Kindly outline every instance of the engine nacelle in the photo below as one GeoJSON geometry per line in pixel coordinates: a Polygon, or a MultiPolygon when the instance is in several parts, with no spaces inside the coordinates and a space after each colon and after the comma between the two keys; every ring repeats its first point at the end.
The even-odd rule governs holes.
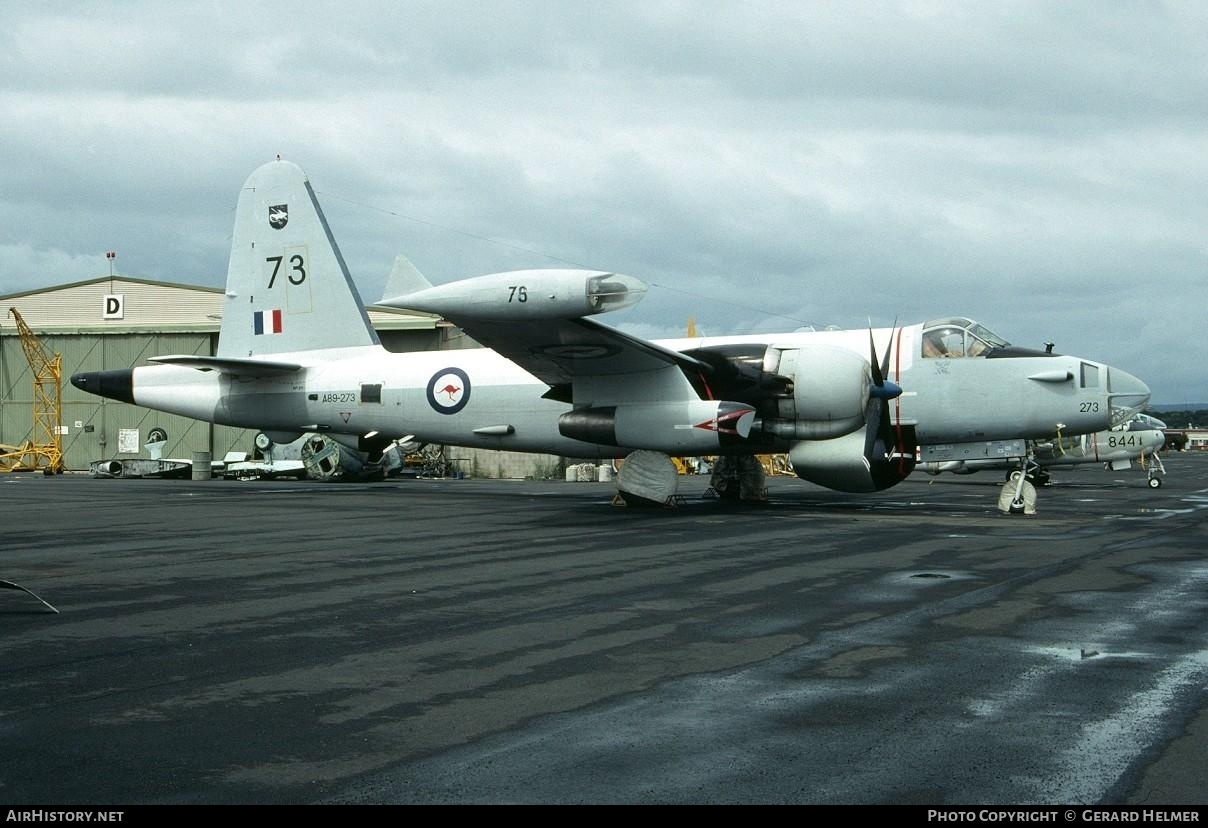
{"type": "Polygon", "coordinates": [[[765,358],[767,370],[791,379],[792,397],[778,398],[776,416],[764,418],[763,430],[785,439],[810,440],[830,440],[853,432],[864,425],[872,380],[870,365],[865,359],[847,349],[826,345],[815,345],[804,348],[780,350],[770,348],[765,358]]]}
{"type": "Polygon", "coordinates": [[[848,350],[835,346],[815,345],[810,347],[782,351],[777,372],[789,376],[793,381],[793,398],[794,414],[797,419],[811,421],[844,421],[858,418],[862,423],[870,393],[871,373],[869,363],[862,357],[848,350]]]}
{"type": "Polygon", "coordinates": [[[703,400],[683,400],[670,402],[633,404],[575,409],[559,417],[559,432],[566,437],[590,443],[687,454],[713,453],[726,446],[741,445],[749,434],[755,415],[755,409],[743,403],[703,400]]]}
{"type": "Polygon", "coordinates": [[[788,455],[795,472],[802,479],[834,490],[856,493],[867,493],[884,490],[901,482],[913,470],[915,463],[913,455],[900,457],[880,455],[870,459],[866,454],[866,429],[861,429],[836,439],[802,441],[793,445],[788,455]]]}
{"type": "Polygon", "coordinates": [[[432,313],[453,319],[507,320],[522,321],[577,318],[632,306],[646,294],[646,284],[632,277],[607,272],[566,269],[532,269],[485,275],[436,286],[382,301],[382,305],[432,313]]]}

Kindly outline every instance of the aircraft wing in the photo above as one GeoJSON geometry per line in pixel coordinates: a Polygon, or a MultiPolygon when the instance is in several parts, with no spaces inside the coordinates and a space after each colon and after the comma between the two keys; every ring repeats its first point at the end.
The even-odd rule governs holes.
{"type": "Polygon", "coordinates": [[[646,291],[645,284],[631,277],[609,272],[559,269],[515,271],[471,278],[433,287],[401,256],[391,275],[388,292],[402,291],[402,295],[384,299],[378,304],[437,314],[458,326],[482,344],[514,362],[552,387],[566,386],[578,378],[621,377],[678,367],[692,374],[711,371],[709,364],[590,320],[588,316],[636,304],[646,291]]]}
{"type": "Polygon", "coordinates": [[[586,318],[546,319],[522,322],[515,321],[449,318],[477,341],[499,353],[549,385],[558,386],[572,383],[576,378],[614,376],[649,372],[676,366],[694,374],[712,370],[706,363],[586,318]]]}
{"type": "Polygon", "coordinates": [[[303,369],[301,364],[253,359],[226,358],[191,355],[170,355],[150,358],[149,361],[163,364],[183,366],[202,371],[217,371],[221,373],[247,378],[272,377],[296,372],[303,369]]]}

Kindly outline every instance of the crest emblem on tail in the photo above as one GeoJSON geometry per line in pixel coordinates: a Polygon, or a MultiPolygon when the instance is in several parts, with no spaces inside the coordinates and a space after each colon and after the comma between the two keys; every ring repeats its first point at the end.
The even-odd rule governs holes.
{"type": "Polygon", "coordinates": [[[274,229],[281,229],[285,227],[288,222],[288,204],[270,206],[268,211],[269,217],[269,224],[274,229]]]}

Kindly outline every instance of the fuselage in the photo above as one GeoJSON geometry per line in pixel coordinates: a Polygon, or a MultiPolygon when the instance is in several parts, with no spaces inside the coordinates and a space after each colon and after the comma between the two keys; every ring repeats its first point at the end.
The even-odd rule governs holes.
{"type": "MultiPolygon", "coordinates": [[[[276,377],[246,378],[174,365],[141,366],[130,370],[129,401],[146,407],[222,424],[284,432],[327,431],[352,435],[381,434],[442,444],[587,457],[624,456],[633,446],[601,445],[563,437],[558,422],[571,405],[543,396],[549,388],[509,360],[487,349],[392,354],[376,345],[272,355],[273,359],[303,365],[302,371],[276,377]]],[[[905,389],[899,398],[889,402],[892,424],[912,428],[920,444],[1046,437],[1102,431],[1130,415],[1149,399],[1143,382],[1118,369],[1077,357],[1043,354],[925,357],[922,352],[923,325],[871,331],[878,353],[888,354],[888,378],[905,389]]],[[[868,357],[869,331],[803,331],[774,335],[668,340],[656,344],[679,351],[740,345],[793,349],[828,344],[868,357]]],[[[791,441],[763,434],[759,445],[730,447],[727,451],[788,451],[791,441]]],[[[79,380],[79,374],[72,382],[95,392],[115,396],[79,380]]]]}

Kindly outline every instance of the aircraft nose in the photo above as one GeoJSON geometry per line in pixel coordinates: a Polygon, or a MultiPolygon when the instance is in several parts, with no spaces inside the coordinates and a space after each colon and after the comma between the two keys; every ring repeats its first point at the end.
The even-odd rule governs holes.
{"type": "Polygon", "coordinates": [[[93,394],[126,402],[133,403],[133,385],[132,381],[133,369],[116,369],[107,371],[91,372],[83,372],[72,375],[70,379],[72,385],[80,389],[93,394]]]}
{"type": "Polygon", "coordinates": [[[1151,391],[1145,383],[1130,373],[1114,368],[1109,368],[1109,378],[1108,387],[1111,416],[1111,425],[1114,426],[1129,420],[1149,403],[1151,391]]]}

